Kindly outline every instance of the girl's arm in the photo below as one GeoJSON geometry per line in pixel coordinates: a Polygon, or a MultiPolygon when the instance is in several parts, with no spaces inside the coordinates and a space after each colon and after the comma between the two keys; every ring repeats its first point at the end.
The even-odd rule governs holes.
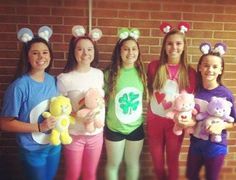
{"type": "Polygon", "coordinates": [[[217,123],[210,125],[212,126],[207,127],[208,132],[211,134],[221,134],[222,130],[227,129],[233,128],[234,127],[234,123],[222,122],[221,123],[217,123]]]}
{"type": "Polygon", "coordinates": [[[33,123],[35,124],[23,122],[18,120],[14,118],[6,117],[1,117],[0,122],[0,126],[1,130],[10,132],[21,133],[41,132],[45,132],[55,127],[56,122],[55,118],[51,116],[43,121],[44,122],[37,124],[39,123],[33,123]]]}
{"type": "Polygon", "coordinates": [[[229,129],[234,127],[235,126],[234,123],[225,123],[225,129],[229,129]]]}

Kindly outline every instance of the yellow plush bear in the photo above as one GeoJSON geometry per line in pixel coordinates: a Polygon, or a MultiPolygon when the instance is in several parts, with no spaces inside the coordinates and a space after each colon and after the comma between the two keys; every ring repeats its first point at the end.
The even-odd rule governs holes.
{"type": "Polygon", "coordinates": [[[69,144],[72,142],[72,138],[70,136],[68,132],[68,128],[70,124],[70,123],[74,123],[74,119],[70,114],[72,111],[72,107],[69,98],[62,96],[56,96],[58,97],[54,97],[50,100],[49,111],[50,112],[45,112],[41,115],[45,118],[50,118],[48,117],[53,116],[55,117],[57,121],[56,125],[52,130],[50,137],[50,140],[51,144],[55,145],[59,145],[60,143],[65,144],[69,144]]]}

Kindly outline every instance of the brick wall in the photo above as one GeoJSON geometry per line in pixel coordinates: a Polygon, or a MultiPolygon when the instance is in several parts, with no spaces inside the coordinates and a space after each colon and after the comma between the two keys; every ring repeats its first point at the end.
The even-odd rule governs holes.
{"type": "MultiPolygon", "coordinates": [[[[232,0],[169,0],[93,0],[92,22],[92,26],[101,28],[104,35],[102,39],[97,43],[100,51],[100,68],[104,68],[109,62],[112,50],[117,39],[117,29],[120,27],[136,27],[140,29],[142,34],[140,40],[141,49],[145,66],[152,59],[157,58],[159,54],[163,35],[159,30],[159,26],[162,21],[168,21],[175,26],[181,21],[188,21],[191,25],[191,29],[188,35],[188,54],[190,62],[195,66],[201,54],[198,49],[199,45],[202,41],[208,41],[213,44],[220,41],[227,43],[228,47],[228,51],[225,57],[226,69],[224,79],[225,85],[229,87],[236,96],[236,93],[236,24],[236,2],[232,0]]],[[[69,40],[71,36],[71,26],[78,24],[88,27],[88,2],[85,0],[12,0],[0,0],[0,101],[2,101],[3,94],[11,79],[14,73],[18,59],[20,44],[16,38],[16,32],[22,27],[30,27],[35,33],[41,25],[48,25],[52,27],[54,32],[52,39],[51,38],[55,60],[53,66],[53,74],[57,75],[62,69],[65,64],[66,54],[69,40]]],[[[21,177],[20,165],[17,159],[17,148],[13,134],[0,132],[0,155],[1,161],[0,172],[4,170],[8,172],[7,174],[14,179],[21,177]]],[[[229,137],[229,153],[226,158],[224,166],[221,175],[222,180],[236,179],[236,130],[230,130],[229,137]]],[[[141,158],[141,179],[154,179],[151,160],[146,141],[145,142],[141,158]]],[[[180,165],[181,179],[184,179],[185,165],[189,140],[187,136],[183,144],[180,159],[180,165]]],[[[102,155],[98,173],[99,179],[104,179],[105,149],[102,155]]],[[[63,173],[63,158],[57,178],[62,179],[63,173]]],[[[122,178],[124,174],[124,169],[122,165],[121,172],[122,178]]]]}

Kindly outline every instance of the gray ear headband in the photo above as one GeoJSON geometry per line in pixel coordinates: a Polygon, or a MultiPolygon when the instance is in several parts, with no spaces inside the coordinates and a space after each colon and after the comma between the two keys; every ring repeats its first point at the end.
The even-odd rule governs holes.
{"type": "Polygon", "coordinates": [[[212,44],[205,42],[203,44],[202,42],[199,48],[200,50],[203,54],[209,54],[210,52],[219,53],[220,55],[221,56],[225,54],[227,49],[227,48],[226,44],[220,42],[215,44],[214,48],[212,50],[211,45],[212,44]]]}
{"type": "MultiPolygon", "coordinates": [[[[18,31],[17,36],[18,40],[20,40],[22,42],[26,43],[31,40],[34,36],[32,31],[28,28],[23,28],[18,31]]],[[[43,26],[39,28],[38,32],[38,36],[42,38],[47,41],[49,41],[49,39],[51,36],[53,32],[51,28],[47,26],[43,26]]]]}

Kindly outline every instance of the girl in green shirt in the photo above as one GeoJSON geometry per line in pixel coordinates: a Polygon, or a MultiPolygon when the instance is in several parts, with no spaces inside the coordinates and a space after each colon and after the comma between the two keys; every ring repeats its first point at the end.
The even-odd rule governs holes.
{"type": "Polygon", "coordinates": [[[107,102],[106,124],[105,131],[105,140],[107,156],[106,171],[106,179],[113,180],[119,179],[118,178],[119,167],[124,155],[124,159],[126,167],[126,179],[131,180],[136,180],[139,176],[139,159],[143,145],[144,136],[143,123],[144,119],[143,114],[143,99],[147,96],[146,77],[144,67],[141,58],[139,45],[137,41],[139,34],[139,30],[123,28],[119,32],[119,39],[114,49],[112,56],[112,62],[105,72],[105,87],[107,102]]]}

